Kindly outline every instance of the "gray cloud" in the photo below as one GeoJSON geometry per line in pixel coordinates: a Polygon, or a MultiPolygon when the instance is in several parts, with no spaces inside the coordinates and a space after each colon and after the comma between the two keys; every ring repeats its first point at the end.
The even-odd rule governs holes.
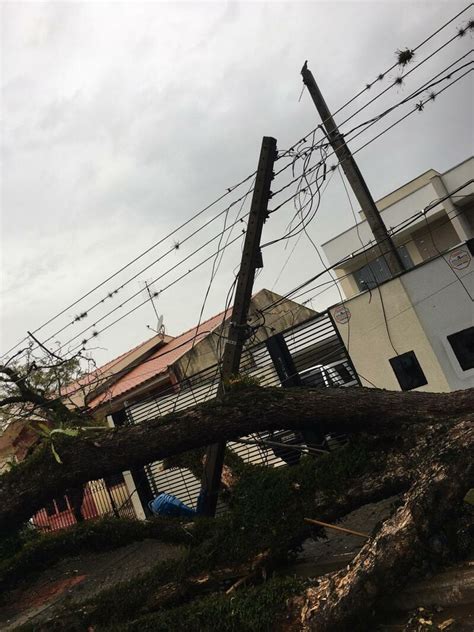
{"type": "MultiPolygon", "coordinates": [[[[2,123],[2,211],[3,307],[2,348],[6,347],[166,233],[255,168],[262,135],[275,135],[280,148],[288,147],[319,122],[307,94],[298,102],[301,90],[300,67],[307,58],[333,110],[394,61],[394,50],[415,44],[465,5],[458,3],[367,2],[155,3],[11,3],[3,5],[2,123]]],[[[430,167],[444,170],[472,153],[472,83],[462,82],[357,156],[374,196],[380,197],[430,167]]],[[[160,302],[170,334],[194,325],[208,280],[209,266],[163,295],[160,302]]],[[[309,231],[318,244],[354,222],[337,174],[326,191],[318,216],[309,231]]],[[[393,90],[356,119],[358,123],[405,95],[472,45],[467,39],[454,44],[412,76],[398,93],[393,90]]],[[[140,311],[104,336],[100,344],[108,348],[99,361],[148,336],[146,311],[140,311]]],[[[322,267],[309,242],[303,238],[275,289],[283,292],[322,267]]],[[[240,253],[238,245],[225,258],[209,300],[207,315],[220,310],[240,253]]],[[[265,266],[256,287],[272,286],[293,244],[283,245],[265,251],[265,266]]],[[[127,292],[138,291],[143,277],[151,280],[191,252],[195,238],[128,286],[127,292]]],[[[266,223],[264,240],[280,236],[293,212],[289,207],[266,223]]],[[[338,298],[334,290],[315,303],[321,308],[338,298]]],[[[351,114],[367,95],[343,112],[351,114]]],[[[166,241],[156,255],[173,245],[166,241]]],[[[142,263],[152,262],[155,250],[142,263]]],[[[199,227],[199,222],[190,226],[191,233],[199,227]]],[[[187,270],[198,258],[182,266],[187,270]]],[[[352,144],[356,150],[363,137],[352,144]]],[[[444,33],[435,42],[443,43],[444,33]]]]}

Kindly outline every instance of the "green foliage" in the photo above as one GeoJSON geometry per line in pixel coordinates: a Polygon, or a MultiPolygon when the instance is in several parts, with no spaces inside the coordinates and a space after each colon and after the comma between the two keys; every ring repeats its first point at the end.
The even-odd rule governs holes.
{"type": "Polygon", "coordinates": [[[11,534],[6,537],[0,538],[0,585],[1,583],[1,569],[5,563],[7,563],[9,559],[14,557],[17,553],[40,537],[39,533],[33,528],[27,526],[11,534]]]}
{"type": "Polygon", "coordinates": [[[179,561],[171,560],[169,561],[161,562],[148,572],[140,575],[139,579],[134,578],[105,590],[85,604],[83,616],[78,629],[83,630],[87,625],[102,626],[106,629],[112,624],[118,625],[123,621],[129,620],[146,613],[153,607],[153,598],[166,583],[173,582],[179,582],[186,574],[186,560],[179,561]]]}
{"type": "Polygon", "coordinates": [[[79,429],[65,428],[61,426],[58,428],[50,429],[47,425],[42,423],[38,423],[36,429],[38,433],[42,438],[46,440],[57,463],[62,464],[62,461],[56,448],[54,442],[53,437],[58,434],[62,434],[66,436],[73,437],[77,437],[79,433],[79,429]]]}
{"type": "Polygon", "coordinates": [[[185,632],[214,632],[217,626],[221,632],[272,632],[275,628],[275,623],[284,611],[287,599],[301,591],[303,582],[289,578],[273,578],[261,586],[243,589],[231,597],[224,594],[212,594],[187,604],[142,617],[128,624],[99,628],[99,631],[120,632],[185,632]]]}
{"type": "Polygon", "coordinates": [[[258,378],[250,375],[244,374],[234,374],[224,381],[224,385],[226,393],[233,391],[239,391],[251,388],[260,387],[261,380],[258,378]]]}
{"type": "MultiPolygon", "coordinates": [[[[219,593],[191,601],[185,579],[220,568],[231,567],[246,562],[260,552],[268,550],[274,563],[284,563],[297,549],[301,542],[314,531],[304,522],[316,491],[325,491],[337,495],[353,477],[360,475],[374,464],[368,459],[368,448],[362,439],[356,439],[340,450],[319,458],[304,457],[297,466],[281,468],[243,467],[240,471],[240,479],[232,495],[228,512],[216,519],[197,518],[190,532],[187,552],[181,560],[160,563],[143,575],[102,592],[85,604],[81,611],[74,613],[74,623],[81,631],[90,626],[121,632],[133,632],[137,630],[212,630],[217,624],[225,632],[272,630],[277,615],[284,607],[285,590],[281,580],[272,580],[259,587],[240,591],[232,597],[219,593]],[[160,612],[156,614],[156,597],[169,582],[181,588],[160,612]]],[[[168,523],[175,532],[179,523],[167,519],[168,523]]],[[[97,546],[102,551],[108,536],[104,533],[104,541],[97,546]]],[[[67,625],[71,632],[77,628],[67,625]]]]}
{"type": "MultiPolygon", "coordinates": [[[[340,450],[316,460],[310,457],[303,458],[300,464],[291,468],[269,468],[259,467],[245,468],[233,494],[228,512],[216,519],[198,518],[194,524],[188,554],[182,561],[162,564],[140,578],[140,582],[132,580],[103,593],[94,602],[94,613],[90,623],[121,622],[145,614],[147,610],[146,595],[157,594],[162,585],[171,582],[183,582],[186,577],[209,571],[215,568],[235,565],[246,561],[263,550],[270,549],[273,558],[284,562],[312,530],[303,522],[316,490],[324,490],[335,493],[344,486],[351,477],[361,474],[368,465],[367,448],[363,441],[359,439],[340,450]]],[[[238,628],[223,628],[233,630],[238,628]]]]}

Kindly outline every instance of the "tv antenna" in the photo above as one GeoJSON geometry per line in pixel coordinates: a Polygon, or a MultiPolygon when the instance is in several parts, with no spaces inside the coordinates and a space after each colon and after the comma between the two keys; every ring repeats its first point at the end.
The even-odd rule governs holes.
{"type": "Polygon", "coordinates": [[[159,335],[164,336],[165,331],[163,321],[163,315],[159,315],[154,302],[154,298],[158,296],[157,292],[152,293],[148,284],[145,280],[145,286],[157,320],[156,328],[151,327],[150,325],[146,325],[148,329],[159,335]]]}

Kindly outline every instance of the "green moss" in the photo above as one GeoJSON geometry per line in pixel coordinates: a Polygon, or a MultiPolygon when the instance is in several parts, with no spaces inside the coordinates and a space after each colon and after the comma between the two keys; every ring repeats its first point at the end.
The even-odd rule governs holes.
{"type": "Polygon", "coordinates": [[[224,594],[212,594],[184,605],[144,616],[124,625],[108,625],[104,628],[99,627],[97,631],[120,632],[183,632],[214,632],[217,626],[221,632],[270,632],[275,629],[276,623],[285,610],[287,599],[301,591],[303,586],[302,582],[289,578],[274,578],[260,586],[241,590],[231,597],[224,594]]]}
{"type": "Polygon", "coordinates": [[[254,389],[260,387],[261,381],[259,378],[252,376],[244,374],[234,374],[224,381],[224,385],[226,393],[233,391],[238,391],[254,389]]]}

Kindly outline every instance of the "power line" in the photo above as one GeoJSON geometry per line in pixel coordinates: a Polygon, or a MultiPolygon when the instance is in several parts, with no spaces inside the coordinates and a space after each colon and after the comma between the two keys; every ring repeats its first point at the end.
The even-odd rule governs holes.
{"type": "MultiPolygon", "coordinates": [[[[219,250],[226,227],[227,215],[225,217],[223,230],[221,234],[221,238],[219,241],[217,254],[213,262],[210,278],[202,303],[194,338],[192,342],[191,350],[193,349],[197,338],[203,314],[212,285],[223,258],[224,254],[224,249],[220,255],[219,250]]],[[[247,198],[254,187],[255,179],[254,179],[246,195],[243,200],[236,217],[236,220],[233,225],[234,227],[239,218],[247,198]]],[[[186,380],[191,360],[191,356],[189,356],[187,365],[183,372],[182,379],[186,380]]],[[[226,244],[227,246],[232,233],[232,228],[227,237],[226,244]]],[[[179,398],[179,394],[174,405],[177,405],[179,398]]],[[[224,312],[224,319],[225,321],[226,312],[224,312]]]]}
{"type": "MultiPolygon", "coordinates": [[[[114,278],[119,274],[142,258],[147,254],[170,238],[183,228],[198,218],[207,211],[233,192],[237,188],[255,176],[256,170],[238,183],[226,189],[226,192],[207,205],[165,236],[140,253],[122,267],[95,286],[90,290],[71,303],[31,332],[36,333],[55,320],[81,301],[89,296],[98,289],[114,278]]],[[[3,357],[7,355],[14,349],[28,339],[26,335],[21,341],[17,343],[1,356],[3,357]]],[[[242,198],[236,201],[232,204],[237,204],[242,198]]]]}
{"type": "MultiPolygon", "coordinates": [[[[429,60],[454,41],[459,38],[459,34],[457,33],[434,51],[400,77],[394,80],[393,83],[388,86],[382,91],[353,113],[340,124],[340,127],[345,124],[385,94],[391,89],[400,85],[400,81],[404,82],[406,78],[429,60]]],[[[466,55],[470,54],[472,51],[471,49],[466,55]]]]}
{"type": "MultiPolygon", "coordinates": [[[[272,303],[262,310],[266,312],[276,306],[284,300],[291,298],[296,299],[319,287],[317,286],[298,294],[296,294],[325,274],[334,269],[340,267],[343,263],[347,262],[368,249],[372,248],[373,244],[369,243],[356,250],[342,258],[330,266],[325,266],[322,270],[283,295],[277,300],[272,303]]],[[[411,224],[418,220],[421,215],[425,215],[437,206],[443,201],[474,182],[474,179],[470,179],[446,195],[434,200],[422,210],[414,214],[408,219],[404,220],[390,231],[391,236],[395,235],[404,230],[411,224]]],[[[461,211],[453,216],[446,212],[447,217],[444,223],[447,223],[465,211],[461,211]]],[[[351,272],[337,279],[338,282],[352,274],[351,272]]],[[[399,245],[405,245],[414,240],[411,238],[399,245]]],[[[329,280],[321,285],[326,285],[333,282],[329,280]]]]}
{"type": "MultiPolygon", "coordinates": [[[[319,273],[293,290],[284,295],[284,298],[288,298],[291,296],[293,300],[297,299],[314,290],[326,285],[332,284],[334,281],[327,281],[305,290],[298,294],[295,292],[298,292],[305,287],[322,276],[328,271],[341,266],[345,262],[349,261],[350,259],[371,249],[374,244],[368,244],[363,250],[361,249],[357,250],[329,267],[325,268],[319,273]]],[[[447,216],[446,220],[439,226],[439,228],[453,219],[463,214],[465,211],[460,211],[454,215],[446,214],[447,216]]],[[[395,235],[404,230],[408,224],[405,222],[396,230],[392,231],[390,235],[395,235]]],[[[418,212],[411,217],[411,223],[419,219],[425,212],[418,212]]],[[[352,271],[337,278],[337,283],[353,275],[352,271]]],[[[399,246],[404,246],[415,241],[413,237],[402,242],[399,246]]],[[[272,307],[279,303],[277,302],[268,307],[272,307]]],[[[318,295],[314,295],[311,299],[318,295]]],[[[439,201],[435,204],[439,204],[439,201]]]]}
{"type": "MultiPolygon", "coordinates": [[[[220,196],[179,226],[157,242],[153,244],[99,284],[77,299],[37,328],[32,333],[36,333],[62,315],[68,310],[75,306],[82,300],[104,285],[119,274],[124,270],[147,254],[156,247],[172,236],[177,232],[193,221],[236,189],[255,175],[255,171],[235,185],[227,189],[225,193],[220,196]]],[[[398,66],[402,65],[399,58],[392,66],[382,73],[380,73],[374,81],[366,86],[350,99],[343,104],[333,115],[336,115],[349,105],[362,94],[372,87],[376,83],[383,80],[386,74],[398,66]]],[[[454,21],[466,12],[472,6],[472,2],[427,37],[423,41],[410,51],[411,55],[410,60],[413,56],[413,54],[454,21]]],[[[456,38],[462,36],[460,29],[455,37],[452,38],[414,68],[409,71],[405,76],[412,72],[456,38]]],[[[317,126],[313,130],[297,141],[289,151],[302,142],[306,142],[306,138],[317,130],[321,126],[317,126]]],[[[19,342],[9,349],[2,357],[4,357],[17,347],[28,339],[27,335],[19,342]]],[[[277,173],[280,173],[289,167],[287,165],[277,173]]],[[[60,332],[58,332],[47,339],[49,340],[60,332]]],[[[289,153],[286,152],[279,157],[283,157],[289,153]]],[[[373,102],[373,98],[365,107],[373,102]]],[[[469,24],[466,28],[472,28],[469,24]]],[[[325,143],[320,143],[321,147],[325,143]]],[[[362,108],[355,113],[360,112],[362,108]]]]}
{"type": "MultiPolygon", "coordinates": [[[[262,314],[267,313],[274,307],[283,301],[290,298],[294,300],[325,285],[334,284],[333,280],[324,282],[314,287],[307,289],[299,294],[295,294],[303,289],[329,271],[334,269],[339,266],[344,262],[349,260],[354,256],[361,253],[362,249],[355,251],[301,284],[261,310],[262,314]]],[[[400,222],[396,229],[392,231],[392,235],[404,230],[410,224],[417,220],[422,214],[426,219],[426,214],[446,199],[455,196],[456,193],[473,183],[474,179],[471,179],[444,196],[434,200],[421,211],[414,214],[409,218],[400,222]]],[[[53,402],[71,396],[94,383],[90,382],[80,386],[76,389],[67,393],[61,397],[51,400],[53,402]]],[[[160,354],[160,357],[166,355],[187,344],[192,341],[195,335],[171,349],[160,354]]],[[[462,215],[465,211],[461,210],[453,215],[446,213],[446,220],[436,230],[456,217],[462,215]]],[[[130,367],[113,374],[113,377],[120,377],[130,371],[130,367]]],[[[228,299],[226,302],[226,309],[223,314],[223,322],[225,321],[227,310],[227,305],[232,300],[230,299],[232,286],[228,294],[228,299]]],[[[222,334],[218,334],[214,331],[207,330],[198,333],[202,335],[211,333],[219,336],[219,341],[223,338],[222,334]]],[[[115,364],[107,364],[107,373],[119,362],[122,356],[116,360],[115,364]]],[[[352,271],[336,279],[339,282],[352,274],[352,271]]],[[[140,363],[140,366],[156,359],[152,357],[140,363]]],[[[302,303],[306,303],[318,295],[314,295],[302,303]]],[[[97,381],[102,378],[97,369],[97,381]]],[[[402,245],[410,243],[414,238],[405,241],[402,245]]],[[[151,374],[156,371],[150,371],[151,374]]]]}
{"type": "MultiPolygon", "coordinates": [[[[423,101],[418,104],[411,110],[371,139],[352,152],[354,155],[379,138],[394,127],[416,112],[420,112],[425,104],[432,101],[446,90],[473,71],[473,68],[471,68],[438,92],[430,95],[423,101]]],[[[273,197],[295,184],[301,180],[301,176],[298,176],[273,193],[273,197]]],[[[376,120],[372,119],[366,122],[367,127],[348,140],[353,140],[358,136],[380,120],[386,114],[382,113],[376,120]]],[[[271,214],[277,211],[294,198],[298,193],[298,191],[287,198],[270,211],[271,214]]],[[[312,173],[321,166],[322,162],[321,160],[306,171],[306,175],[312,173]]],[[[400,105],[406,104],[409,97],[408,96],[390,109],[390,112],[400,105]]],[[[410,96],[412,98],[419,97],[418,90],[410,96]]],[[[342,163],[340,162],[330,167],[334,170],[342,163]]],[[[276,243],[277,239],[262,246],[263,247],[276,243]]],[[[454,71],[442,79],[446,79],[453,74],[454,71]]],[[[474,63],[469,61],[463,68],[474,63]]],[[[329,157],[335,153],[331,152],[328,156],[329,157]]],[[[431,84],[427,84],[428,88],[431,84]]],[[[425,86],[424,90],[428,89],[425,86]]]]}
{"type": "MultiPolygon", "coordinates": [[[[365,85],[357,94],[352,97],[336,110],[332,115],[334,117],[348,106],[360,96],[373,87],[377,82],[381,82],[386,76],[390,72],[399,66],[399,62],[398,60],[384,71],[378,74],[374,81],[365,85]]],[[[448,26],[451,24],[472,7],[474,3],[471,3],[444,23],[410,51],[414,54],[416,52],[426,44],[448,26]]],[[[286,154],[299,144],[306,142],[306,138],[316,131],[322,126],[318,125],[302,137],[297,142],[293,144],[291,148],[280,157],[285,157],[286,154]]],[[[459,30],[456,37],[461,37],[459,30]]],[[[322,124],[326,123],[328,121],[322,121],[322,124]]]]}
{"type": "MultiPolygon", "coordinates": [[[[82,347],[89,342],[128,316],[147,303],[149,299],[147,299],[135,306],[117,319],[111,323],[102,328],[100,331],[94,330],[90,338],[86,339],[69,351],[70,354],[75,350],[82,347]]],[[[160,290],[160,295],[170,288],[214,258],[216,254],[216,251],[202,261],[160,290]]],[[[90,328],[87,328],[70,339],[58,349],[61,350],[86,332],[90,328]]],[[[243,233],[240,233],[226,245],[221,248],[219,252],[230,246],[242,237],[243,233]]],[[[125,302],[123,304],[111,311],[96,322],[101,321],[112,313],[121,308],[125,302]]],[[[127,299],[128,303],[131,299],[127,299]]]]}
{"type": "MultiPolygon", "coordinates": [[[[128,279],[114,291],[109,293],[109,297],[121,290],[138,277],[144,272],[148,270],[172,252],[176,250],[176,246],[169,250],[128,279]]],[[[245,200],[249,193],[247,193],[213,218],[198,228],[179,243],[179,247],[200,232],[223,214],[228,215],[230,208],[240,201],[245,200]]],[[[154,279],[152,283],[154,283],[187,260],[204,247],[201,246],[175,265],[170,268],[158,277],[154,279]]],[[[72,326],[81,319],[77,317],[49,336],[44,342],[47,343],[56,336],[72,326]]],[[[104,303],[104,298],[85,310],[84,315],[88,316],[92,310],[104,303]]],[[[206,242],[204,246],[221,237],[223,233],[218,233],[214,237],[206,242]]],[[[138,291],[128,298],[125,302],[141,293],[138,291]]],[[[230,229],[242,220],[238,219],[228,228],[230,229]]]]}
{"type": "MultiPolygon", "coordinates": [[[[370,144],[372,142],[401,122],[411,114],[418,110],[415,108],[402,117],[397,121],[378,134],[375,138],[371,139],[364,144],[355,151],[354,154],[370,144]]],[[[467,71],[462,75],[450,83],[444,88],[437,93],[437,96],[443,92],[472,71],[472,70],[467,71]]],[[[127,302],[133,298],[137,294],[135,294],[124,302],[122,305],[112,310],[96,322],[99,322],[112,313],[118,309],[119,309],[127,302]]],[[[81,335],[81,334],[86,332],[90,328],[87,328],[72,338],[67,344],[81,335]]],[[[102,330],[102,332],[106,330],[111,326],[123,319],[121,317],[112,323],[102,330]]],[[[128,312],[123,316],[124,317],[131,313],[143,304],[143,303],[128,312]]],[[[173,284],[185,277],[189,273],[187,273],[177,279],[173,284]]],[[[262,245],[262,248],[276,242],[274,241],[266,244],[262,245]]],[[[430,96],[426,99],[425,103],[434,99],[430,96]]],[[[98,333],[94,332],[92,337],[96,337],[98,333]]],[[[65,345],[61,345],[60,349],[64,348],[65,345]]],[[[292,197],[294,198],[298,193],[298,192],[292,197]]],[[[314,170],[313,168],[307,172],[314,170]]],[[[205,260],[205,262],[209,260],[209,258],[205,260]]],[[[275,209],[271,212],[273,212],[277,209],[275,209]]],[[[217,238],[216,236],[213,240],[217,238]]],[[[280,241],[279,239],[275,241],[280,241]]],[[[284,237],[280,239],[284,239],[284,237]]]]}

